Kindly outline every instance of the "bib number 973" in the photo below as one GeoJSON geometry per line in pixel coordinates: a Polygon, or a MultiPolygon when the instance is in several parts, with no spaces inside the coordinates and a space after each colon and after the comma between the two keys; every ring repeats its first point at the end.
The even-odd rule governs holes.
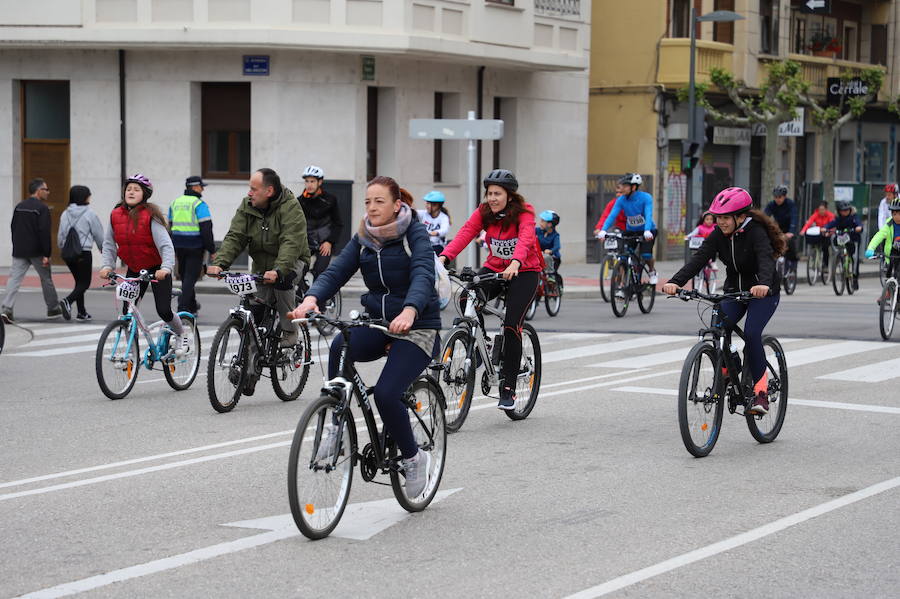
{"type": "Polygon", "coordinates": [[[135,302],[138,300],[140,293],[140,287],[138,283],[129,281],[125,281],[116,286],[116,293],[117,299],[128,302],[135,302]]]}
{"type": "Polygon", "coordinates": [[[239,275],[237,276],[230,276],[226,277],[226,284],[231,292],[238,295],[246,295],[255,293],[257,289],[255,279],[250,275],[239,275]]]}

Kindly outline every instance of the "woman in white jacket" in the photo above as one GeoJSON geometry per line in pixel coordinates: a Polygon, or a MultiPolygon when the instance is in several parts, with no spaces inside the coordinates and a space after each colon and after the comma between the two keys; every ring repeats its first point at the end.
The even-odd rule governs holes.
{"type": "Polygon", "coordinates": [[[445,198],[443,193],[439,191],[432,191],[425,195],[423,199],[426,203],[426,210],[418,210],[419,219],[426,227],[432,247],[436,255],[440,255],[446,244],[446,236],[449,231],[451,223],[449,213],[444,206],[445,198]]]}
{"type": "Polygon", "coordinates": [[[91,316],[85,309],[84,296],[91,283],[92,275],[92,248],[95,243],[98,249],[102,249],[104,233],[100,219],[89,207],[91,193],[88,187],[80,185],[71,186],[69,197],[69,205],[62,215],[58,232],[58,245],[62,250],[70,230],[74,229],[78,235],[81,248],[81,255],[73,260],[65,261],[75,281],[74,288],[67,297],[60,301],[60,307],[65,319],[71,319],[71,308],[74,303],[77,307],[76,320],[83,321],[91,320],[91,316]]]}

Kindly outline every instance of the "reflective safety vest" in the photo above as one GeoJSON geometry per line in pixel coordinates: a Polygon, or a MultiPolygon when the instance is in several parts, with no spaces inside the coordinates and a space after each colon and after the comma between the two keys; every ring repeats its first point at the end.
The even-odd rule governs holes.
{"type": "Polygon", "coordinates": [[[175,200],[171,205],[171,232],[183,235],[200,235],[200,228],[196,213],[196,209],[203,200],[194,196],[184,195],[175,200]]]}

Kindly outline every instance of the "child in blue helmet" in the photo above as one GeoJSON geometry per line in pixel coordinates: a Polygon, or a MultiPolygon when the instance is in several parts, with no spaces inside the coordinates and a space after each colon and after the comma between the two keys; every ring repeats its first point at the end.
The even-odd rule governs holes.
{"type": "Polygon", "coordinates": [[[540,213],[538,225],[536,227],[536,235],[540,245],[541,250],[545,255],[545,257],[552,257],[554,267],[554,271],[558,271],[561,261],[561,245],[560,236],[556,229],[560,219],[559,214],[552,210],[546,210],[540,213]]]}
{"type": "Polygon", "coordinates": [[[444,205],[445,201],[444,193],[434,190],[426,194],[423,199],[426,204],[426,209],[418,211],[419,220],[424,224],[428,233],[432,248],[436,255],[440,255],[446,245],[446,236],[449,231],[451,223],[450,215],[444,205]]]}

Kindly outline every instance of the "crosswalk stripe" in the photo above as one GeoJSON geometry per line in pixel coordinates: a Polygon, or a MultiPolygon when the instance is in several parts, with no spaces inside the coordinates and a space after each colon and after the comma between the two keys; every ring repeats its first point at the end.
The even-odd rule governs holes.
{"type": "Polygon", "coordinates": [[[842,371],[815,377],[819,379],[837,380],[870,383],[877,383],[900,377],[900,359],[894,359],[873,363],[842,371]]]}
{"type": "MultiPolygon", "coordinates": [[[[604,342],[549,352],[542,354],[542,363],[550,363],[579,358],[610,353],[614,353],[630,349],[635,349],[660,344],[686,341],[691,338],[676,336],[658,335],[660,336],[640,336],[616,342],[604,342]]],[[[628,360],[630,366],[634,366],[635,357],[628,360]]],[[[640,367],[645,365],[642,357],[640,367]]]]}
{"type": "MultiPolygon", "coordinates": [[[[93,352],[97,350],[97,345],[96,340],[99,340],[99,335],[94,337],[96,343],[67,347],[63,347],[31,351],[16,352],[8,354],[11,357],[45,357],[93,352]]],[[[201,330],[200,335],[201,339],[205,339],[210,338],[215,335],[216,330],[201,330]]],[[[66,343],[65,339],[60,339],[56,343],[66,343]]],[[[145,344],[142,336],[141,343],[142,348],[145,344]]],[[[29,344],[24,347],[30,347],[35,344],[29,344]]]]}
{"type": "MultiPolygon", "coordinates": [[[[34,336],[59,335],[57,334],[67,333],[93,331],[99,331],[104,329],[106,325],[88,325],[80,324],[82,325],[61,326],[57,325],[49,327],[33,330],[34,336]]],[[[34,328],[29,323],[26,328],[34,328]]]]}

